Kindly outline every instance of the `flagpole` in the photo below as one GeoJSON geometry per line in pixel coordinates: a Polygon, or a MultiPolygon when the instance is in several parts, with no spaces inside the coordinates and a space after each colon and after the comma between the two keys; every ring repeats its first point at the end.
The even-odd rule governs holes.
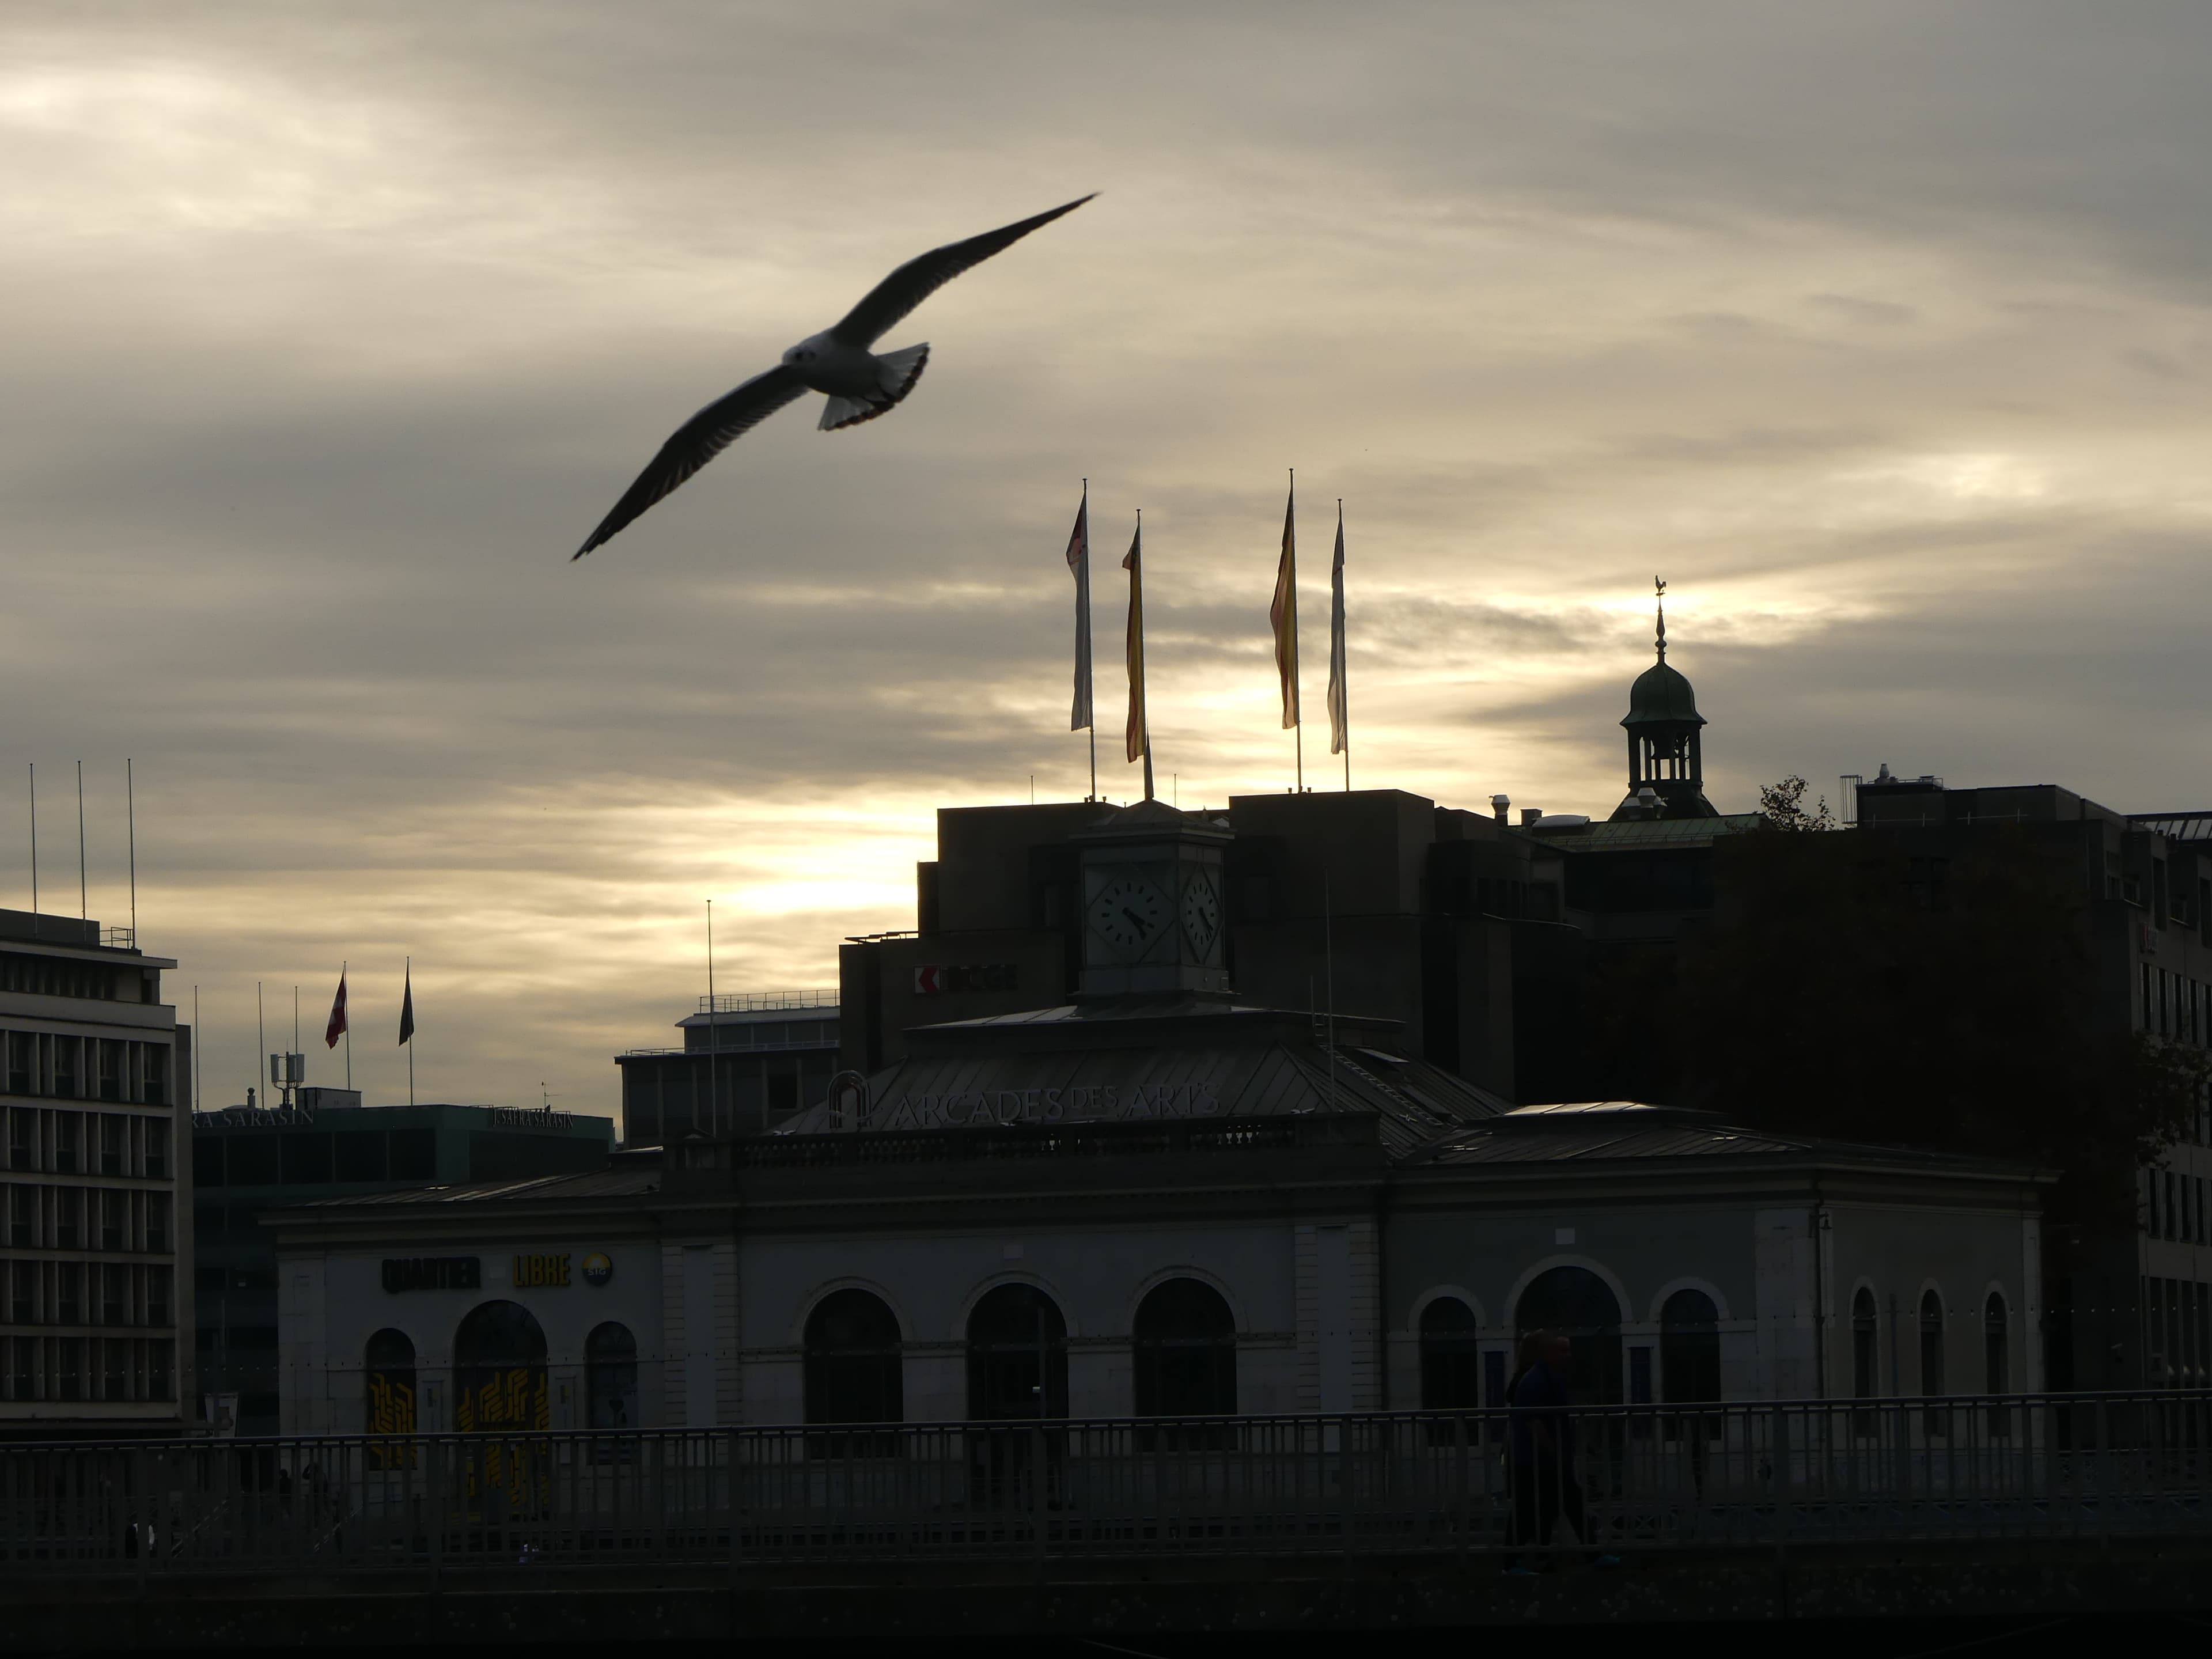
{"type": "Polygon", "coordinates": [[[411,955],[404,958],[404,980],[406,988],[406,1005],[410,1018],[407,1045],[409,1070],[409,1104],[411,1109],[416,1103],[414,1029],[411,1016],[411,955]]]}
{"type": "MultiPolygon", "coordinates": [[[[350,1091],[353,1087],[351,1075],[350,1055],[350,1012],[349,1006],[347,1012],[347,1021],[344,1033],[345,1040],[345,1066],[346,1088],[350,1091]]],[[[342,985],[345,981],[347,964],[342,962],[342,985]]]]}

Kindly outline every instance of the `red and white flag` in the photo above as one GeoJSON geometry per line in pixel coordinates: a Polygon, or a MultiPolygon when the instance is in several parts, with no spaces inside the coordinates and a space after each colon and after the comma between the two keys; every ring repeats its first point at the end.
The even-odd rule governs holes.
{"type": "Polygon", "coordinates": [[[348,998],[345,967],[342,966],[341,980],[335,996],[325,1031],[326,1047],[335,1048],[342,1036],[348,1031],[348,998]]]}
{"type": "Polygon", "coordinates": [[[1076,654],[1070,730],[1083,730],[1093,726],[1093,684],[1086,479],[1083,501],[1065,554],[1076,584],[1076,654]]]}

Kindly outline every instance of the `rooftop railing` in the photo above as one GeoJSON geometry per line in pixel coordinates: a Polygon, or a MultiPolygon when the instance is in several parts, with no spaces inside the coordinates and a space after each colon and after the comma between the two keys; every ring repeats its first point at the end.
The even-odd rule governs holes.
{"type": "MultiPolygon", "coordinates": [[[[1437,1555],[1782,1548],[1789,1544],[2198,1537],[2211,1534],[2212,1391],[1842,1401],[1688,1403],[1540,1412],[1495,1411],[364,1436],[0,1447],[0,1562],[17,1571],[148,1577],[246,1571],[320,1577],[356,1569],[691,1562],[762,1565],[1012,1558],[1044,1563],[1189,1555],[1437,1555]]],[[[485,1401],[545,1400],[543,1374],[521,1373],[483,1390],[485,1401]]]]}
{"type": "Polygon", "coordinates": [[[840,993],[836,988],[757,993],[724,994],[698,999],[698,1012],[702,1014],[823,1009],[838,1007],[840,993]]]}

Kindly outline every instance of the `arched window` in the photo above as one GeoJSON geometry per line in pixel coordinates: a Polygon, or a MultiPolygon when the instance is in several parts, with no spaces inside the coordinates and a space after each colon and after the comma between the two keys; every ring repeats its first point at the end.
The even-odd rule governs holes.
{"type": "Polygon", "coordinates": [[[1200,1280],[1180,1277],[1162,1282],[1146,1295],[1136,1311],[1132,1331],[1134,1368],[1134,1410],[1139,1416],[1225,1416],[1237,1413],[1237,1340],[1233,1314],[1218,1291],[1200,1280]]]}
{"type": "MultiPolygon", "coordinates": [[[[1879,1396],[1879,1342],[1876,1305],[1873,1292],[1863,1285],[1855,1292],[1851,1306],[1852,1395],[1856,1400],[1871,1401],[1879,1396]]],[[[1854,1432],[1865,1437],[1878,1432],[1878,1417],[1871,1409],[1853,1413],[1854,1432]]]]}
{"type": "Polygon", "coordinates": [[[454,1426],[462,1432],[549,1429],[550,1419],[546,1368],[547,1347],[542,1328],[526,1308],[502,1299],[481,1304],[463,1319],[454,1341],[455,1393],[454,1426]]]}
{"type": "Polygon", "coordinates": [[[1919,1305],[1919,1351],[1921,1393],[1927,1397],[1937,1397],[1945,1394],[1944,1340],[1944,1313],[1941,1297],[1934,1289],[1924,1291],[1919,1305]]]}
{"type": "Polygon", "coordinates": [[[1620,1334],[1620,1313],[1618,1300],[1604,1280],[1595,1273],[1579,1267],[1560,1266],[1540,1273],[1523,1290],[1516,1310],[1516,1329],[1522,1334],[1545,1328],[1567,1335],[1574,1346],[1569,1397],[1574,1404],[1620,1402],[1622,1398],[1622,1349],[1620,1334]]]}
{"type": "Polygon", "coordinates": [[[969,1415],[975,1421],[1066,1417],[1067,1409],[1067,1360],[1066,1321],[1052,1298],[1033,1285],[1008,1283],[991,1290],[977,1304],[968,1323],[969,1415]]]}
{"type": "Polygon", "coordinates": [[[587,1335],[585,1346],[587,1427],[600,1431],[626,1431],[638,1427],[638,1358],[636,1340],[629,1330],[620,1322],[608,1322],[596,1326],[587,1335]]]}
{"type": "Polygon", "coordinates": [[[1662,1396],[1668,1404],[1717,1401],[1722,1397],[1717,1307],[1709,1294],[1692,1289],[1682,1289],[1672,1294],[1662,1306],[1661,1321],[1662,1396]]]}
{"type": "Polygon", "coordinates": [[[1462,1300],[1442,1296],[1430,1302],[1423,1310],[1419,1323],[1422,1409],[1429,1411],[1475,1410],[1480,1405],[1479,1328],[1474,1313],[1462,1300]]]}
{"type": "Polygon", "coordinates": [[[865,1290],[850,1288],[833,1292],[817,1304],[806,1322],[804,1336],[805,1420],[811,1425],[882,1424],[903,1420],[901,1331],[895,1316],[880,1297],[865,1290]]]}
{"type": "MultiPolygon", "coordinates": [[[[1986,1298],[1984,1313],[1984,1392],[1994,1396],[2009,1393],[2009,1355],[2008,1310],[2002,1293],[1992,1291],[1986,1298]]],[[[1992,1403],[1988,1410],[1990,1432],[1995,1437],[2009,1434],[2010,1419],[2008,1408],[2001,1403],[1992,1403]]]]}
{"type": "Polygon", "coordinates": [[[366,1343],[363,1359],[365,1431],[371,1434],[412,1434],[416,1429],[416,1352],[410,1338],[395,1328],[377,1331],[366,1343]]]}

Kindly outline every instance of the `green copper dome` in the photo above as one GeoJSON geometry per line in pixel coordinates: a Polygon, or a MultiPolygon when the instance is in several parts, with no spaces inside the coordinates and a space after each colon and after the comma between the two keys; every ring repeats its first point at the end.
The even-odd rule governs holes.
{"type": "Polygon", "coordinates": [[[1626,727],[1652,723],[1687,723],[1700,726],[1707,723],[1696,709],[1692,688],[1686,678],[1662,660],[1641,674],[1632,686],[1630,711],[1620,723],[1626,727]]]}

